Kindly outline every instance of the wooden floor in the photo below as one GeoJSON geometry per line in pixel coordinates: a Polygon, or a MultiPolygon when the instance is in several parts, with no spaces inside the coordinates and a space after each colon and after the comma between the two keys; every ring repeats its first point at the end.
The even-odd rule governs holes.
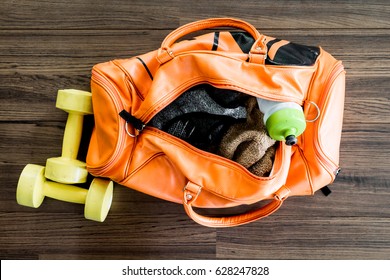
{"type": "Polygon", "coordinates": [[[211,1],[207,0],[127,1],[82,0],[64,1],[18,1],[4,0],[0,9],[0,259],[302,259],[390,259],[390,118],[389,107],[390,85],[390,1],[211,1]],[[57,89],[74,88],[89,90],[90,70],[94,64],[117,58],[132,57],[158,48],[160,43],[168,33],[182,24],[207,17],[236,17],[246,20],[268,35],[308,45],[319,45],[344,62],[347,72],[345,113],[341,151],[342,172],[332,186],[332,194],[326,198],[319,192],[313,196],[288,199],[279,212],[261,221],[235,228],[213,229],[200,226],[190,220],[181,206],[153,198],[118,185],[115,186],[113,204],[107,219],[103,224],[85,220],[83,216],[83,206],[47,199],[38,210],[16,204],[15,193],[20,172],[27,163],[44,164],[47,158],[60,155],[66,113],[55,108],[57,89]]]}

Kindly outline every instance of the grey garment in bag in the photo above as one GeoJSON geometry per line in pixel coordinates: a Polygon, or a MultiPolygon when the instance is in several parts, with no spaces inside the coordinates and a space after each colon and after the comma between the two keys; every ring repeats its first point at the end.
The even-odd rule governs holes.
{"type": "Polygon", "coordinates": [[[207,85],[201,85],[190,89],[185,92],[173,102],[157,114],[148,124],[186,141],[196,147],[208,151],[214,151],[223,135],[232,124],[245,120],[247,116],[247,112],[245,106],[245,95],[239,92],[230,90],[217,89],[207,85]]]}

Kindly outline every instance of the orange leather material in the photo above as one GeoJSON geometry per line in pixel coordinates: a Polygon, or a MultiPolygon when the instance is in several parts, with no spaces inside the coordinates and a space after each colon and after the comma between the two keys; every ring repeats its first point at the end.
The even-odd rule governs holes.
{"type": "Polygon", "coordinates": [[[156,73],[150,88],[145,98],[138,108],[136,103],[131,107],[132,111],[132,115],[147,123],[153,116],[170,103],[186,90],[198,84],[206,83],[216,87],[236,90],[253,96],[271,99],[277,101],[294,101],[302,105],[308,91],[312,77],[315,71],[315,67],[291,67],[285,68],[247,63],[240,59],[233,59],[228,53],[216,54],[211,55],[211,52],[189,52],[180,56],[166,64],[162,65],[156,73]]]}
{"type": "Polygon", "coordinates": [[[194,32],[217,27],[232,27],[243,30],[249,33],[256,41],[252,48],[250,53],[255,54],[265,54],[264,46],[262,40],[263,36],[251,25],[242,20],[230,18],[223,18],[213,19],[213,18],[196,22],[192,22],[182,26],[172,32],[166,37],[162,43],[161,47],[158,51],[157,57],[157,61],[162,64],[174,58],[178,53],[171,47],[175,42],[186,35],[194,32]]]}
{"type": "Polygon", "coordinates": [[[339,167],[339,150],[342,126],[345,84],[345,74],[342,64],[321,48],[312,65],[285,65],[269,64],[266,59],[270,55],[275,59],[279,49],[290,46],[290,42],[283,41],[273,44],[268,51],[266,46],[276,39],[261,34],[251,25],[241,20],[221,18],[201,21],[182,26],[167,36],[159,49],[133,58],[116,60],[94,65],[91,84],[95,122],[87,157],[87,166],[90,173],[95,176],[108,177],[120,184],[162,199],[183,204],[187,214],[197,222],[204,225],[217,227],[239,225],[259,219],[276,211],[287,196],[312,194],[320,188],[333,182],[339,167]],[[307,122],[306,130],[298,139],[298,144],[292,147],[280,142],[277,148],[272,170],[268,177],[255,176],[238,163],[196,148],[184,141],[158,129],[148,126],[150,120],[187,90],[199,84],[208,84],[217,88],[235,90],[253,96],[276,101],[292,101],[302,105],[307,122]],[[203,216],[196,213],[192,207],[219,208],[250,204],[269,199],[273,200],[267,206],[249,213],[230,217],[216,218],[203,216]],[[226,31],[219,31],[201,35],[191,40],[176,41],[195,31],[220,27],[231,27],[243,30],[252,37],[251,46],[238,46],[236,34],[226,31]],[[147,126],[138,130],[118,115],[123,109],[147,126]]]}
{"type": "Polygon", "coordinates": [[[271,202],[264,206],[258,209],[247,212],[246,213],[233,216],[225,217],[214,217],[204,216],[197,213],[193,210],[192,206],[193,202],[198,198],[203,188],[191,182],[189,182],[184,189],[183,196],[183,202],[184,208],[186,212],[193,220],[202,225],[210,227],[228,227],[241,225],[249,223],[258,220],[267,216],[273,213],[279,209],[283,202],[285,197],[287,197],[289,193],[289,189],[283,186],[275,193],[274,198],[271,202]]]}

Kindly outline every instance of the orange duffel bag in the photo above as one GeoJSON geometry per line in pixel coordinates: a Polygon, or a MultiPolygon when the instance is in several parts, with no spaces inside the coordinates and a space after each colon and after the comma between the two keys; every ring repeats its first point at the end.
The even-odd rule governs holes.
{"type": "Polygon", "coordinates": [[[188,215],[199,224],[212,227],[224,227],[241,225],[264,217],[276,211],[288,196],[309,195],[333,182],[339,170],[339,152],[343,115],[345,84],[345,72],[342,63],[320,48],[301,45],[263,35],[245,21],[229,18],[216,18],[203,20],[187,24],[170,33],[165,39],[158,50],[127,59],[119,59],[93,66],[91,85],[95,124],[87,156],[87,167],[92,176],[107,177],[122,185],[159,198],[182,204],[188,215]],[[276,141],[269,136],[256,100],[266,100],[278,103],[297,103],[304,114],[304,132],[291,142],[283,138],[276,141]],[[201,208],[221,208],[254,204],[263,200],[269,200],[266,204],[237,215],[206,215],[201,208]],[[187,34],[212,28],[220,30],[183,41],[187,34]],[[228,27],[235,31],[226,31],[228,27]]]}

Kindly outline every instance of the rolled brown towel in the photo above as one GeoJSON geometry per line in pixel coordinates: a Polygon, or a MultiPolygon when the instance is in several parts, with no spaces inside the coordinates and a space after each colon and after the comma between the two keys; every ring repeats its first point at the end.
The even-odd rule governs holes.
{"type": "Polygon", "coordinates": [[[255,97],[249,97],[246,104],[247,112],[247,118],[245,123],[239,123],[232,125],[222,139],[219,148],[219,153],[220,155],[237,162],[242,165],[254,174],[258,176],[264,176],[271,171],[273,164],[273,160],[275,153],[274,140],[268,136],[266,128],[263,122],[263,115],[259,109],[255,97]]]}
{"type": "Polygon", "coordinates": [[[273,166],[273,162],[276,150],[275,145],[268,148],[264,155],[260,160],[250,167],[248,169],[250,172],[258,176],[263,177],[268,176],[271,171],[273,166]]]}

